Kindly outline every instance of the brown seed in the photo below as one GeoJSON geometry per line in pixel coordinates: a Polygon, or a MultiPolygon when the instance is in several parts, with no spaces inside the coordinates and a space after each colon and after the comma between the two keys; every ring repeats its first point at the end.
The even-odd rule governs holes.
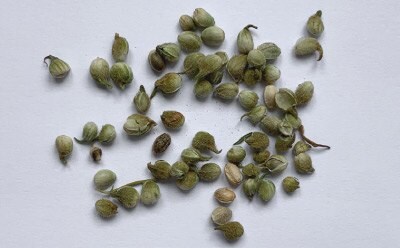
{"type": "Polygon", "coordinates": [[[222,188],[220,188],[215,191],[214,194],[214,198],[219,202],[223,204],[229,204],[233,202],[236,197],[236,196],[235,192],[231,189],[226,187],[222,188]]]}
{"type": "Polygon", "coordinates": [[[94,146],[93,146],[90,151],[90,156],[92,157],[93,161],[97,162],[101,160],[102,153],[102,149],[98,147],[94,146]]]}
{"type": "Polygon", "coordinates": [[[224,168],[225,175],[228,181],[232,186],[236,187],[241,184],[242,180],[243,180],[243,176],[239,168],[235,164],[231,163],[227,163],[224,168]]]}
{"type": "Polygon", "coordinates": [[[171,138],[169,134],[165,133],[163,133],[155,139],[154,144],[153,142],[152,150],[154,154],[159,154],[164,152],[169,146],[171,142],[171,138]]]}

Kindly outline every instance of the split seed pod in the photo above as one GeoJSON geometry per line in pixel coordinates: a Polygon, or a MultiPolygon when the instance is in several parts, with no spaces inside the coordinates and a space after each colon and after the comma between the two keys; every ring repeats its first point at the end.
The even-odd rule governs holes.
{"type": "Polygon", "coordinates": [[[124,131],[129,135],[135,136],[139,136],[145,134],[151,130],[153,129],[153,127],[157,125],[157,123],[153,121],[153,120],[146,116],[141,114],[133,114],[128,117],[123,127],[124,131]]]}
{"type": "Polygon", "coordinates": [[[189,167],[186,163],[182,161],[177,161],[179,162],[176,162],[171,166],[170,175],[175,178],[180,179],[182,179],[189,171],[189,167]]]}
{"type": "Polygon", "coordinates": [[[120,62],[122,62],[126,60],[127,55],[129,51],[129,44],[126,38],[119,36],[119,34],[117,33],[115,33],[114,42],[112,48],[112,55],[115,61],[120,62]]]}
{"type": "Polygon", "coordinates": [[[92,77],[99,85],[108,88],[106,89],[111,89],[113,85],[109,82],[110,74],[110,69],[109,65],[107,61],[101,58],[97,58],[92,61],[92,62],[90,66],[90,73],[92,77]]]}
{"type": "Polygon", "coordinates": [[[290,89],[284,88],[280,88],[276,94],[275,97],[276,106],[285,112],[289,112],[295,108],[297,104],[296,98],[294,93],[290,89]]]}
{"type": "Polygon", "coordinates": [[[201,151],[206,151],[208,150],[213,152],[217,154],[221,153],[222,150],[218,150],[216,146],[215,140],[213,136],[209,133],[204,131],[200,131],[199,133],[198,131],[192,141],[192,147],[197,149],[201,151]]]}
{"type": "Polygon", "coordinates": [[[198,74],[195,77],[195,79],[201,79],[220,69],[223,65],[223,61],[220,56],[219,56],[215,54],[211,54],[213,55],[208,55],[204,57],[202,57],[197,61],[199,70],[198,74]]]}
{"type": "Polygon", "coordinates": [[[275,175],[282,173],[286,169],[288,165],[288,161],[287,160],[284,156],[280,155],[273,155],[263,164],[262,165],[262,169],[267,170],[270,174],[275,175]]]}
{"type": "Polygon", "coordinates": [[[257,27],[253,25],[249,24],[240,31],[237,37],[237,44],[239,53],[243,54],[247,54],[252,50],[254,49],[254,44],[252,35],[249,29],[252,28],[257,29],[257,27]]]}
{"type": "Polygon", "coordinates": [[[156,48],[156,52],[163,58],[163,60],[168,62],[173,63],[177,62],[179,60],[180,52],[181,52],[180,48],[177,44],[173,43],[164,43],[160,45],[159,44],[156,48]]]}
{"type": "Polygon", "coordinates": [[[311,148],[311,146],[303,141],[299,140],[301,141],[296,142],[296,143],[293,149],[293,154],[296,156],[300,154],[300,153],[304,153],[310,150],[311,148]]]}
{"type": "Polygon", "coordinates": [[[176,184],[181,190],[186,191],[193,189],[197,184],[199,180],[199,179],[198,175],[194,172],[193,171],[189,171],[182,179],[178,179],[176,180],[176,184]]]}
{"type": "Polygon", "coordinates": [[[255,125],[260,122],[263,118],[267,110],[266,106],[262,105],[258,105],[248,112],[243,115],[240,120],[241,120],[246,117],[248,117],[248,118],[253,125],[255,125]]]}
{"type": "Polygon", "coordinates": [[[171,167],[169,163],[164,160],[157,160],[154,164],[148,163],[147,166],[153,177],[158,180],[166,180],[170,178],[170,173],[171,167]]]}
{"type": "Polygon", "coordinates": [[[231,57],[226,66],[229,74],[234,81],[237,82],[241,81],[243,79],[245,70],[247,66],[247,55],[240,54],[242,55],[235,55],[231,57]]]}
{"type": "Polygon", "coordinates": [[[322,13],[321,9],[320,11],[319,9],[314,15],[310,16],[307,22],[307,24],[306,26],[309,33],[314,36],[319,36],[324,30],[324,25],[321,19],[322,13]]]}
{"type": "Polygon", "coordinates": [[[182,127],[185,121],[185,118],[183,114],[177,111],[164,111],[161,117],[162,122],[166,128],[175,129],[182,127]]]}
{"type": "Polygon", "coordinates": [[[50,55],[49,55],[44,58],[44,62],[47,66],[46,60],[49,59],[50,59],[50,65],[48,65],[50,74],[55,78],[58,79],[65,78],[68,74],[70,70],[70,66],[64,61],[60,59],[57,57],[50,55]]]}
{"type": "Polygon", "coordinates": [[[181,156],[182,161],[183,161],[188,164],[195,164],[198,162],[211,160],[211,156],[207,156],[202,154],[201,153],[199,150],[192,148],[187,148],[182,151],[181,156]]]}
{"type": "Polygon", "coordinates": [[[295,45],[295,53],[297,56],[301,56],[310,55],[317,51],[319,54],[317,61],[320,61],[323,57],[323,49],[317,39],[310,37],[303,37],[299,39],[298,40],[295,45]]]}
{"type": "Polygon", "coordinates": [[[177,73],[167,73],[155,82],[155,85],[152,93],[151,94],[150,99],[154,97],[156,95],[157,91],[160,91],[165,94],[172,94],[178,91],[182,86],[182,80],[181,76],[177,73]]]}
{"type": "Polygon", "coordinates": [[[227,163],[224,168],[224,172],[226,177],[228,181],[232,186],[236,187],[241,184],[242,180],[243,180],[243,176],[240,170],[235,164],[231,163],[227,163]]]}
{"type": "Polygon", "coordinates": [[[133,100],[133,102],[137,111],[142,113],[146,113],[150,107],[151,103],[150,98],[145,89],[143,85],[140,85],[139,91],[138,91],[133,100]]]}
{"type": "Polygon", "coordinates": [[[115,128],[113,125],[109,124],[104,124],[106,125],[103,125],[97,137],[97,141],[101,143],[106,144],[112,143],[115,139],[116,137],[116,133],[115,128]]]}
{"type": "Polygon", "coordinates": [[[297,171],[298,172],[302,174],[310,174],[314,172],[315,170],[312,165],[312,161],[310,156],[306,153],[300,153],[294,157],[295,167],[297,171]]]}
{"type": "Polygon", "coordinates": [[[286,152],[291,148],[292,148],[296,136],[294,132],[292,135],[288,136],[279,135],[276,139],[275,146],[276,152],[278,153],[282,153],[286,152]]]}
{"type": "Polygon", "coordinates": [[[123,90],[128,85],[131,83],[134,77],[133,74],[131,67],[127,64],[123,62],[119,62],[114,64],[111,68],[110,72],[110,76],[113,81],[119,88],[123,90]]]}
{"type": "Polygon", "coordinates": [[[201,58],[205,57],[205,55],[199,52],[195,52],[197,53],[193,53],[189,54],[185,57],[183,65],[184,69],[184,73],[190,78],[194,78],[199,72],[199,67],[198,62],[201,58]]]}
{"type": "Polygon", "coordinates": [[[55,142],[57,151],[58,151],[59,159],[60,159],[62,163],[66,164],[67,163],[67,159],[71,154],[73,150],[73,142],[71,138],[65,135],[61,135],[57,137],[55,142]]]}
{"type": "Polygon", "coordinates": [[[160,55],[155,51],[157,50],[151,50],[148,56],[148,61],[153,71],[160,72],[164,70],[165,68],[165,64],[164,60],[161,55],[160,55]]]}

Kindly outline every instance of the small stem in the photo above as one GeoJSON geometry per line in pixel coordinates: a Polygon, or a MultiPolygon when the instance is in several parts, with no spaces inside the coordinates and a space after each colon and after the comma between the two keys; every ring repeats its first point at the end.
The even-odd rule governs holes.
{"type": "Polygon", "coordinates": [[[245,29],[254,28],[254,29],[258,29],[258,27],[252,24],[250,24],[246,26],[245,29]]]}
{"type": "Polygon", "coordinates": [[[252,132],[249,133],[241,137],[238,141],[233,144],[233,145],[237,145],[243,142],[244,140],[252,135],[252,132]]]}
{"type": "Polygon", "coordinates": [[[51,56],[53,55],[49,55],[45,57],[43,61],[48,67],[48,65],[46,61],[48,59],[52,60],[56,58],[57,57],[51,56]]]}
{"type": "Polygon", "coordinates": [[[150,96],[150,100],[151,99],[156,95],[157,91],[157,87],[154,87],[154,88],[150,96]]]}
{"type": "Polygon", "coordinates": [[[148,181],[154,181],[154,179],[147,179],[143,180],[140,180],[129,183],[122,186],[119,188],[126,186],[133,187],[139,185],[141,185],[148,181]]]}
{"type": "Polygon", "coordinates": [[[299,131],[302,138],[304,140],[309,144],[314,147],[324,147],[328,149],[330,149],[330,146],[321,144],[319,144],[311,140],[304,135],[304,127],[302,124],[299,128],[299,131]]]}

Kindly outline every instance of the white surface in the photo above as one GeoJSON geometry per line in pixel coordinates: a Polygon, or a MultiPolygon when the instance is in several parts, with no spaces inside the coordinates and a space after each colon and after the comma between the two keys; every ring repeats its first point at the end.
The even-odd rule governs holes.
{"type": "MultiPolygon", "coordinates": [[[[396,247],[400,242],[399,234],[399,147],[400,119],[398,115],[400,100],[399,46],[400,42],[399,1],[294,1],[201,1],[114,1],[17,1],[3,0],[0,12],[0,65],[1,148],[0,153],[1,176],[0,183],[0,247],[261,247],[396,247]],[[283,75],[276,85],[293,89],[304,80],[312,80],[315,86],[315,97],[309,105],[299,111],[308,136],[332,146],[331,151],[312,151],[316,172],[310,176],[299,176],[302,188],[291,197],[282,192],[280,181],[285,175],[296,175],[291,163],[286,173],[276,178],[277,192],[272,202],[263,205],[257,198],[250,202],[244,197],[240,187],[236,190],[238,198],[231,206],[235,218],[245,226],[245,235],[237,242],[228,244],[209,222],[209,214],[217,205],[212,196],[214,189],[228,184],[223,176],[215,183],[201,183],[189,193],[182,193],[172,184],[161,184],[162,197],[155,207],[138,206],[130,212],[120,208],[118,216],[108,221],[99,218],[94,211],[94,202],[102,196],[93,189],[92,178],[96,171],[103,168],[113,169],[118,175],[117,185],[150,176],[144,166],[157,158],[151,156],[150,147],[155,137],[165,131],[158,116],[166,109],[176,109],[185,114],[187,121],[182,130],[172,133],[173,143],[162,158],[172,162],[179,158],[180,151],[190,145],[191,138],[198,130],[206,130],[214,134],[223,153],[212,160],[224,165],[226,150],[243,134],[258,129],[239,119],[243,112],[236,102],[225,104],[211,98],[204,102],[195,101],[192,92],[192,81],[186,80],[183,88],[175,97],[168,99],[160,95],[155,97],[148,115],[160,123],[151,133],[141,139],[129,139],[121,129],[127,116],[134,112],[131,102],[141,83],[150,91],[157,76],[151,72],[147,63],[147,53],[159,43],[176,40],[179,30],[177,23],[180,14],[191,14],[195,7],[203,7],[215,16],[216,24],[226,31],[226,40],[221,49],[232,55],[235,51],[236,35],[244,25],[251,23],[260,26],[254,34],[255,44],[267,41],[274,41],[282,48],[282,55],[276,63],[283,75]],[[131,47],[128,62],[134,70],[134,84],[122,92],[115,88],[111,92],[96,87],[87,70],[92,59],[99,56],[111,61],[111,46],[115,31],[127,38],[131,47]],[[101,165],[96,165],[88,159],[89,147],[75,144],[73,156],[66,167],[59,162],[54,147],[54,139],[58,135],[80,136],[83,123],[93,121],[100,125],[110,123],[116,126],[118,137],[113,146],[103,147],[104,156],[101,165]],[[306,18],[321,8],[326,29],[320,40],[324,48],[324,59],[317,63],[314,57],[301,60],[293,57],[292,48],[297,39],[303,35],[306,18]],[[58,56],[71,64],[72,72],[65,81],[59,83],[51,79],[41,59],[49,54],[58,56]]],[[[182,56],[178,65],[169,70],[181,71],[182,56]]],[[[203,52],[215,51],[202,47],[203,52]]],[[[260,84],[256,89],[261,94],[262,88],[260,84]]]]}

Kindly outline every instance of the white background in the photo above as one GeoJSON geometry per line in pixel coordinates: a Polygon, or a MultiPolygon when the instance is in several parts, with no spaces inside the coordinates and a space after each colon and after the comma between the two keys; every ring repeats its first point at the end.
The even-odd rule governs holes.
{"type": "MultiPolygon", "coordinates": [[[[0,101],[1,117],[0,140],[0,247],[281,247],[395,247],[399,245],[400,197],[399,135],[400,131],[399,104],[400,83],[399,68],[400,20],[398,16],[400,1],[283,1],[191,1],[19,1],[3,0],[0,12],[0,101]],[[251,203],[244,197],[240,187],[236,190],[238,197],[231,206],[234,220],[241,221],[246,233],[238,242],[227,243],[220,233],[214,231],[209,215],[217,205],[212,195],[216,188],[228,185],[224,176],[214,183],[201,183],[189,193],[182,193],[172,182],[160,184],[162,197],[154,207],[146,207],[141,204],[131,211],[120,208],[117,216],[111,220],[103,220],[96,215],[93,203],[102,196],[93,189],[92,178],[97,170],[107,168],[117,172],[117,185],[149,177],[146,164],[157,159],[151,155],[150,147],[155,137],[166,131],[158,118],[162,111],[173,109],[183,112],[187,121],[182,129],[172,133],[172,145],[160,159],[176,162],[181,150],[189,146],[193,135],[200,130],[211,131],[223,152],[212,160],[222,166],[225,162],[225,153],[240,136],[258,128],[238,119],[244,112],[236,101],[225,104],[211,97],[204,102],[197,101],[192,94],[192,82],[186,79],[180,92],[170,99],[159,94],[155,97],[148,115],[160,124],[149,134],[137,139],[128,137],[121,129],[126,117],[135,112],[131,102],[141,83],[150,91],[157,76],[148,68],[147,53],[159,43],[174,41],[179,33],[178,19],[181,14],[191,14],[196,7],[203,7],[215,17],[216,24],[225,30],[226,40],[221,48],[232,55],[236,52],[236,36],[242,27],[250,23],[260,26],[253,34],[256,45],[268,41],[276,42],[282,49],[281,57],[275,63],[283,73],[276,86],[294,88],[305,80],[312,80],[315,86],[315,96],[309,105],[299,111],[309,137],[332,146],[330,151],[311,151],[316,172],[309,176],[298,176],[302,188],[290,197],[282,191],[281,180],[287,175],[297,175],[291,162],[286,173],[273,179],[277,187],[276,197],[265,205],[255,198],[251,203]],[[115,31],[127,38],[130,44],[128,63],[132,66],[135,77],[133,84],[124,91],[100,89],[91,79],[88,70],[91,60],[98,56],[105,58],[111,63],[111,47],[115,31]],[[115,125],[118,137],[112,146],[103,146],[103,160],[99,166],[88,158],[89,147],[76,144],[67,167],[59,162],[53,143],[57,135],[80,136],[82,127],[88,120],[102,125],[108,123],[115,125]],[[318,63],[314,56],[300,60],[293,55],[293,45],[305,32],[304,26],[308,17],[321,8],[326,29],[320,40],[324,50],[324,58],[318,63]],[[54,82],[42,61],[49,53],[67,61],[73,70],[63,82],[54,82]]],[[[178,64],[166,71],[182,71],[183,55],[178,64]]],[[[263,85],[253,88],[261,95],[263,85]]],[[[202,51],[207,53],[214,51],[203,46],[202,51]]],[[[250,155],[245,162],[252,162],[250,155]]]]}

